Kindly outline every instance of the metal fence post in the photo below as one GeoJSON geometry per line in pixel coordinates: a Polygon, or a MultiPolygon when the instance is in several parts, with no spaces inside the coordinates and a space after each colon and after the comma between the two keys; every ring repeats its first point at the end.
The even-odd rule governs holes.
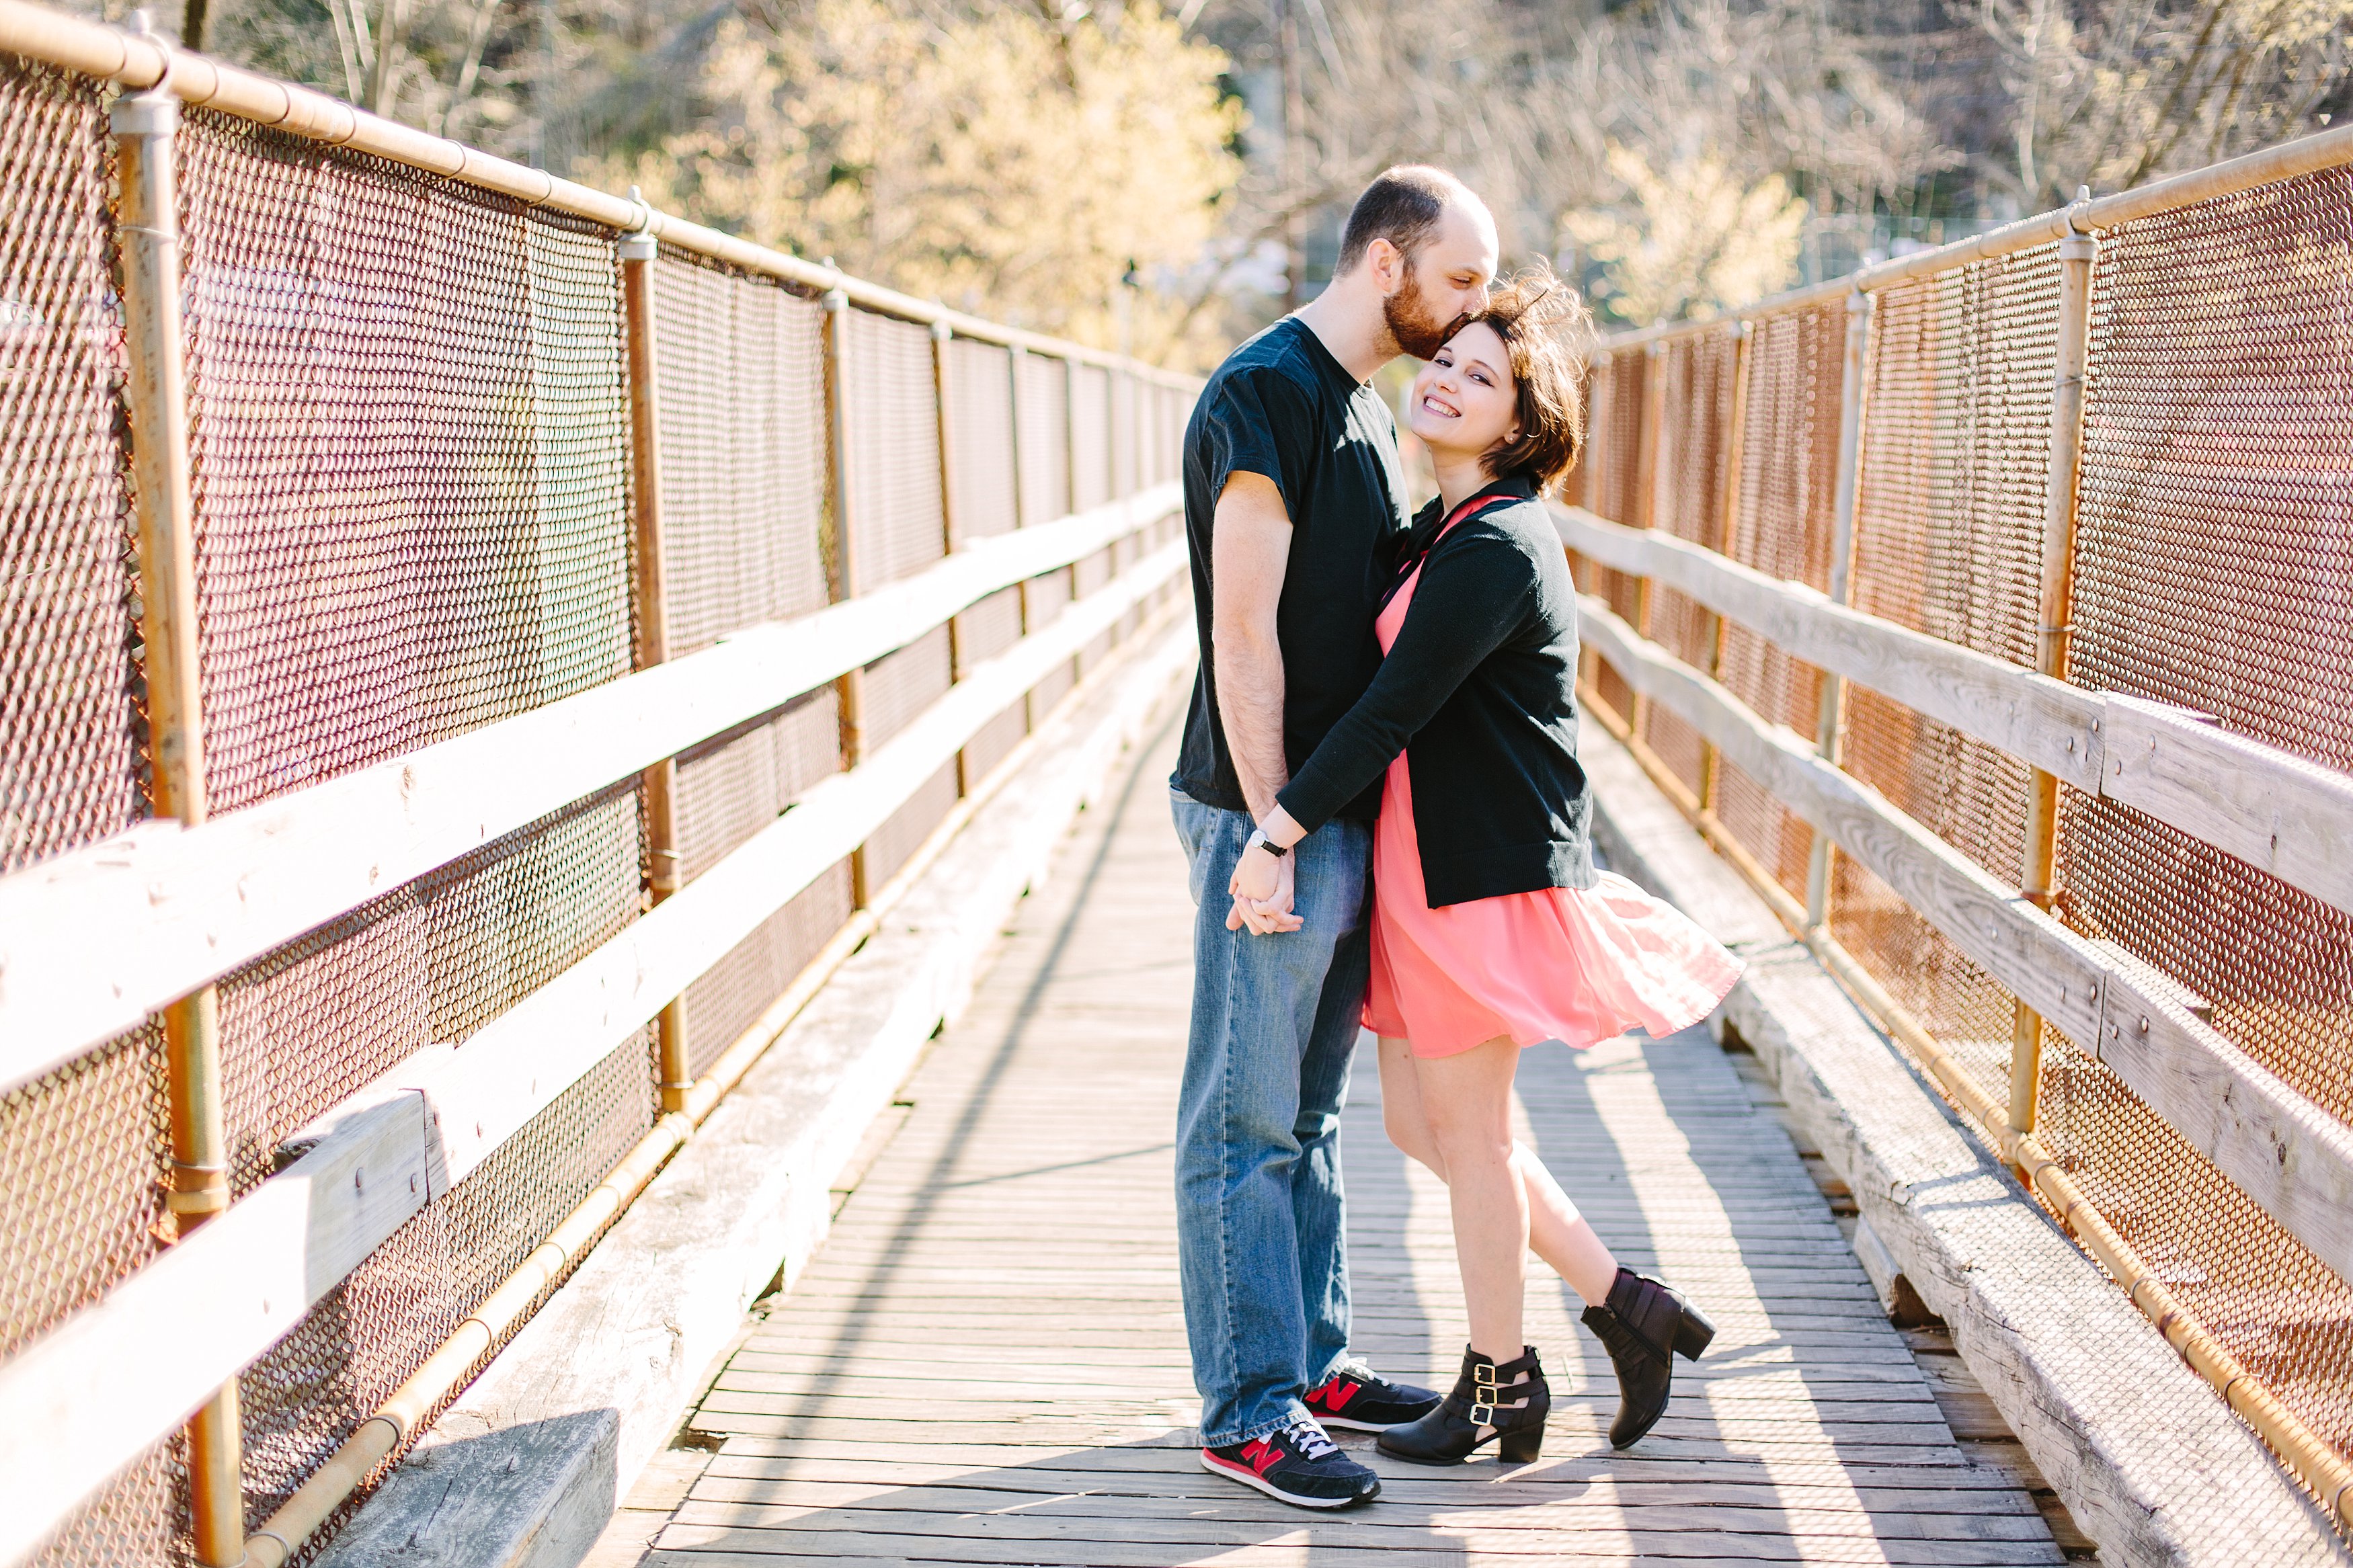
{"type": "MultiPolygon", "coordinates": [[[[1013,449],[1011,455],[1015,528],[1027,525],[1028,485],[1023,473],[1022,370],[1027,350],[1018,342],[1008,349],[1009,422],[1013,449]]],[[[1019,634],[1027,637],[1034,628],[1031,581],[1025,578],[1017,587],[1019,634]]],[[[1034,691],[1025,691],[1022,700],[1025,733],[1036,731],[1038,719],[1034,691]]]]}
{"type": "MultiPolygon", "coordinates": [[[[1643,529],[1656,528],[1661,473],[1669,448],[1665,437],[1665,344],[1655,342],[1646,346],[1641,425],[1637,437],[1637,489],[1629,525],[1643,529]]],[[[1634,578],[1634,628],[1647,641],[1651,636],[1653,582],[1647,574],[1634,578]]],[[[1646,742],[1647,698],[1636,691],[1631,697],[1626,717],[1630,734],[1646,742]]]]}
{"type": "MultiPolygon", "coordinates": [[[[123,95],[111,112],[116,144],[134,500],[139,528],[140,590],[155,810],[193,827],[207,818],[189,445],[174,158],[178,100],[162,87],[123,95]]],[[[173,1173],[166,1204],[181,1237],[227,1208],[229,1198],[216,990],[207,986],[164,1009],[173,1173]]],[[[238,1386],[232,1379],[187,1424],[190,1505],[196,1561],[209,1568],[230,1568],[245,1557],[238,1386]]]]}
{"type": "MultiPolygon", "coordinates": [[[[2073,232],[2059,242],[2060,279],[2052,427],[2041,567],[2038,668],[2044,674],[2063,681],[2069,675],[2075,547],[2093,277],[2098,240],[2090,234],[2073,232]]],[[[2049,910],[2054,889],[2060,787],[2054,775],[2037,768],[2030,775],[2021,892],[2038,906],[2049,910]]],[[[2038,1124],[2042,1018],[2021,1001],[2015,1005],[2009,1110],[2010,1124],[2022,1133],[2032,1133],[2038,1124]]]]}
{"type": "MultiPolygon", "coordinates": [[[[857,595],[860,586],[860,573],[850,504],[849,417],[845,368],[849,303],[846,292],[837,288],[823,294],[822,358],[828,459],[828,509],[832,547],[832,596],[837,604],[857,595]]],[[[863,668],[848,671],[838,681],[839,728],[845,767],[854,769],[863,761],[863,668]]],[[[865,909],[870,901],[865,853],[862,845],[850,855],[853,908],[865,909]]]]}
{"type": "MultiPolygon", "coordinates": [[[[1866,410],[1865,388],[1873,296],[1859,290],[1849,295],[1841,375],[1841,394],[1832,536],[1829,569],[1831,599],[1841,605],[1850,602],[1862,429],[1866,410]]],[[[1845,684],[1841,677],[1824,671],[1819,690],[1818,750],[1822,757],[1836,765],[1842,761],[1845,684]]],[[[1809,930],[1820,930],[1829,919],[1834,845],[1827,835],[1816,832],[1810,847],[1808,875],[1806,921],[1809,930]]]]}
{"type": "MultiPolygon", "coordinates": [[[[1604,487],[1602,466],[1608,456],[1608,430],[1612,410],[1610,356],[1606,353],[1596,355],[1591,369],[1592,401],[1588,413],[1588,439],[1586,445],[1583,505],[1599,516],[1604,487]]],[[[1597,651],[1580,640],[1577,682],[1582,690],[1598,691],[1599,659],[1597,651]]],[[[1583,562],[1589,582],[1576,584],[1580,592],[1601,592],[1600,567],[1583,562]]]]}
{"type": "MultiPolygon", "coordinates": [[[[1717,552],[1730,559],[1736,547],[1753,328],[1745,319],[1736,327],[1731,405],[1723,449],[1723,484],[1719,498],[1717,552]]],[[[1713,814],[1717,800],[1720,758],[1714,743],[1702,740],[1699,804],[1704,814],[1713,814]]],[[[1727,622],[1725,616],[1709,611],[1704,671],[1712,679],[1720,676],[1727,622]]]]}
{"type": "MultiPolygon", "coordinates": [[[[954,490],[953,424],[950,401],[951,391],[953,329],[944,321],[934,322],[930,334],[944,557],[956,552],[959,538],[954,490]]],[[[960,681],[965,675],[960,616],[951,615],[946,623],[951,685],[960,681]]],[[[956,794],[962,799],[969,791],[966,752],[959,748],[955,765],[956,794]]]]}
{"type": "MultiPolygon", "coordinates": [[[[659,247],[652,232],[642,230],[621,236],[618,246],[628,380],[638,668],[648,668],[666,662],[668,656],[665,536],[662,523],[654,279],[659,247]]],[[[667,758],[641,774],[648,850],[648,907],[665,901],[681,885],[676,828],[676,762],[667,758]]],[[[683,997],[674,999],[658,1015],[658,1087],[664,1112],[681,1110],[692,1085],[683,997]]]]}
{"type": "MultiPolygon", "coordinates": [[[[1063,447],[1066,515],[1078,511],[1078,405],[1081,378],[1078,364],[1066,354],[1060,357],[1064,386],[1064,434],[1063,447]]],[[[1074,606],[1082,596],[1081,561],[1073,561],[1065,568],[1069,604],[1074,606]]],[[[1082,676],[1083,652],[1074,653],[1069,664],[1073,684],[1082,676]]]]}

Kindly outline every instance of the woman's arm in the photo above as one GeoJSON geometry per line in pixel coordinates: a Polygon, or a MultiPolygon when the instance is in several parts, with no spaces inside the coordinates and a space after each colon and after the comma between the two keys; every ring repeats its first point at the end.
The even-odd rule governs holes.
{"type": "Polygon", "coordinates": [[[1468,532],[1441,545],[1425,563],[1403,625],[1370,688],[1326,735],[1279,795],[1277,808],[1261,821],[1261,829],[1271,843],[1286,847],[1316,828],[1373,782],[1479,665],[1522,626],[1539,581],[1535,566],[1514,541],[1496,532],[1468,532]]]}

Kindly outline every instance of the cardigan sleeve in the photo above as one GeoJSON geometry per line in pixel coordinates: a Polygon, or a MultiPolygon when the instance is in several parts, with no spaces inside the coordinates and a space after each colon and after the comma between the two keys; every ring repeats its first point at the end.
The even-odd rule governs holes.
{"type": "Polygon", "coordinates": [[[1479,665],[1516,633],[1534,601],[1538,577],[1535,564],[1507,535],[1467,524],[1459,536],[1444,542],[1427,559],[1399,633],[1367,690],[1336,723],[1278,795],[1279,804],[1311,833],[1371,784],[1479,665]]]}

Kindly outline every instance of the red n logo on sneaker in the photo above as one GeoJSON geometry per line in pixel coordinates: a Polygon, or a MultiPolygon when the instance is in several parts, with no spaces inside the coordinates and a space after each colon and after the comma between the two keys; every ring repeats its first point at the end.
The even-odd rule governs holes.
{"type": "Polygon", "coordinates": [[[1244,1445],[1239,1456],[1250,1465],[1254,1472],[1261,1477],[1283,1457],[1282,1447],[1261,1437],[1244,1445]]]}
{"type": "Polygon", "coordinates": [[[1335,1378],[1325,1385],[1322,1393],[1323,1402],[1331,1411],[1342,1411],[1364,1385],[1355,1382],[1335,1378]]]}

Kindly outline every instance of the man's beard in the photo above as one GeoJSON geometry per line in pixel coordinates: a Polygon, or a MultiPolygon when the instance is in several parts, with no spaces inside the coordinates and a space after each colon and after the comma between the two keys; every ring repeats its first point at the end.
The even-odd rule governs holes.
{"type": "Polygon", "coordinates": [[[1382,301],[1385,323],[1402,352],[1425,361],[1431,359],[1461,322],[1461,316],[1444,322],[1436,319],[1421,289],[1417,269],[1409,265],[1405,285],[1382,301]]]}

